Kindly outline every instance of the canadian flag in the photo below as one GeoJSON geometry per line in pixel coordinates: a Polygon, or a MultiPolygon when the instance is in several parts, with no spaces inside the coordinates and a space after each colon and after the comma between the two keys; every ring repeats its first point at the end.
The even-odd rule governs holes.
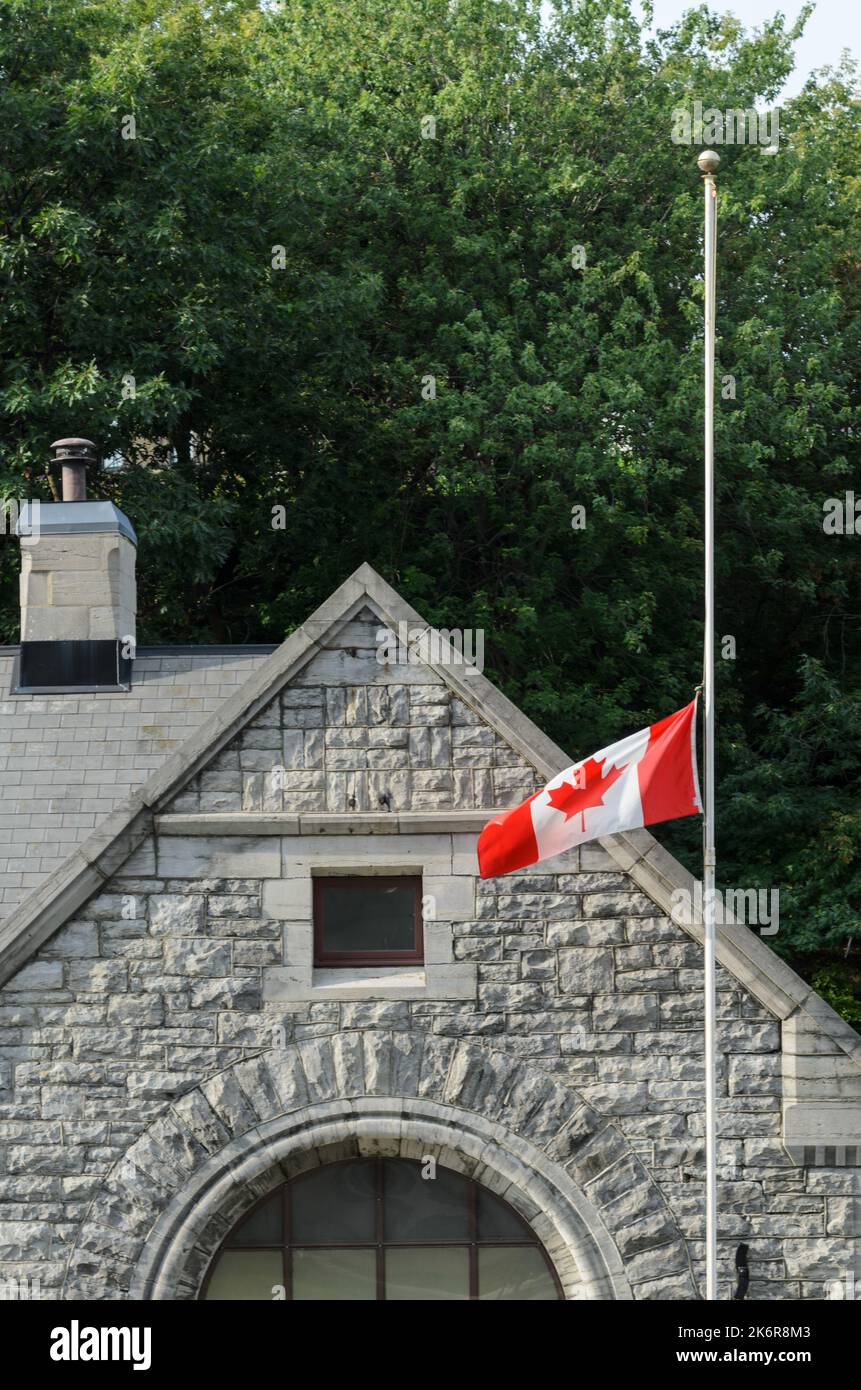
{"type": "Polygon", "coordinates": [[[497,877],[556,855],[586,841],[665,820],[691,815],[702,811],[696,764],[694,699],[687,707],[569,767],[519,806],[487,823],[480,836],[477,847],[481,878],[497,877]]]}

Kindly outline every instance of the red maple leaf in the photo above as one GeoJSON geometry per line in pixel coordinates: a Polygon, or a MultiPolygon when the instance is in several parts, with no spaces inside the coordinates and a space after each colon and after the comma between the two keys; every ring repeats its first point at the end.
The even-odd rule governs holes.
{"type": "Polygon", "coordinates": [[[590,757],[573,772],[574,783],[565,782],[548,791],[549,806],[564,813],[566,822],[577,815],[581,816],[581,829],[585,834],[585,810],[602,805],[605,793],[622,774],[625,768],[612,767],[603,778],[600,772],[605,761],[597,762],[590,757]]]}

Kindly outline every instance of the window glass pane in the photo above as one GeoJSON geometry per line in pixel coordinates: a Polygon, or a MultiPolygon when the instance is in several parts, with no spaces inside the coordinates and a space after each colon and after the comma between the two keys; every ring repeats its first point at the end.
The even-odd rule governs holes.
{"type": "Polygon", "coordinates": [[[468,1181],[450,1170],[437,1166],[435,1178],[422,1178],[422,1165],[404,1160],[386,1160],[385,1167],[385,1236],[387,1241],[469,1239],[468,1181]]]}
{"type": "Polygon", "coordinates": [[[277,1193],[265,1201],[235,1227],[229,1237],[228,1244],[232,1246],[259,1245],[280,1245],[283,1240],[282,1217],[282,1188],[277,1193]]]}
{"type": "Polygon", "coordinates": [[[480,1241],[503,1239],[529,1239],[530,1235],[510,1207],[498,1199],[486,1189],[480,1187],[478,1195],[478,1237],[480,1241]]]}
{"type": "Polygon", "coordinates": [[[527,1225],[504,1200],[451,1169],[437,1165],[434,1178],[422,1176],[429,1166],[411,1159],[357,1159],[312,1170],[273,1192],[236,1224],[214,1262],[204,1298],[211,1301],[273,1300],[285,1281],[285,1257],[289,1264],[288,1290],[295,1300],[373,1301],[384,1292],[389,1301],[468,1300],[470,1271],[478,1275],[477,1297],[486,1301],[556,1301],[561,1297],[550,1265],[527,1225]],[[286,1253],[282,1244],[288,1235],[291,1243],[286,1253]]]}
{"type": "Polygon", "coordinates": [[[273,1299],[273,1288],[284,1283],[282,1255],[280,1251],[226,1251],[221,1254],[208,1285],[206,1296],[207,1301],[273,1299]]]}
{"type": "Polygon", "coordinates": [[[373,1249],[351,1250],[293,1250],[293,1299],[299,1301],[316,1300],[339,1301],[367,1301],[376,1299],[376,1257],[373,1249]]]}
{"type": "Polygon", "coordinates": [[[364,884],[330,881],[320,885],[323,926],[322,945],[324,953],[415,951],[415,922],[416,888],[411,881],[396,886],[390,883],[376,884],[371,876],[364,884]]]}
{"type": "Polygon", "coordinates": [[[558,1300],[559,1294],[541,1252],[536,1247],[512,1248],[479,1248],[478,1255],[480,1300],[508,1300],[535,1301],[558,1300]]]}
{"type": "Polygon", "coordinates": [[[440,1248],[396,1249],[386,1249],[386,1299],[390,1301],[419,1300],[427,1301],[469,1299],[468,1251],[463,1248],[444,1249],[440,1248]]]}
{"type": "Polygon", "coordinates": [[[375,1236],[375,1168],[372,1162],[358,1161],[353,1163],[331,1165],[295,1181],[292,1187],[292,1239],[294,1243],[348,1243],[373,1240],[375,1236]]]}

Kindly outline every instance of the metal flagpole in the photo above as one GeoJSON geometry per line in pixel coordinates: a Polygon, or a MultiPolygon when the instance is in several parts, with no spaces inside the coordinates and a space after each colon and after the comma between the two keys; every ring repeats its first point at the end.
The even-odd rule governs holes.
{"type": "Polygon", "coordinates": [[[715,1023],[716,1007],[715,984],[715,823],[714,758],[715,750],[714,629],[714,382],[717,191],[715,176],[720,161],[718,153],[708,150],[700,154],[697,163],[704,176],[705,223],[704,254],[705,314],[704,386],[705,390],[704,477],[705,584],[704,687],[705,762],[703,915],[704,921],[704,1013],[706,1157],[706,1299],[717,1300],[717,1249],[715,1023]]]}

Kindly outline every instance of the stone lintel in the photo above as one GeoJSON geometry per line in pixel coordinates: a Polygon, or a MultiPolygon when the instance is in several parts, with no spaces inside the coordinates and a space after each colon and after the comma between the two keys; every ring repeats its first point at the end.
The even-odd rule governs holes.
{"type": "Polygon", "coordinates": [[[155,819],[156,832],[162,835],[180,836],[318,836],[477,833],[496,815],[502,814],[502,807],[476,810],[430,812],[426,811],[381,815],[374,813],[342,813],[295,815],[288,813],[261,813],[257,812],[160,814],[155,819]]]}

